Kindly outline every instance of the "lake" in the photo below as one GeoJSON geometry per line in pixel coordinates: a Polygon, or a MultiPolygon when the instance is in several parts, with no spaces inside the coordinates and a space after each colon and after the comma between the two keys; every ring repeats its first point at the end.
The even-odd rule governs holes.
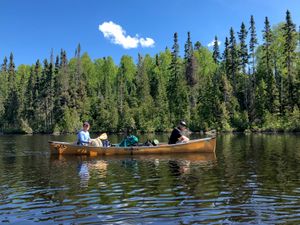
{"type": "MultiPolygon", "coordinates": [[[[217,136],[217,143],[216,154],[186,154],[153,156],[85,157],[49,156],[48,140],[61,140],[68,141],[75,140],[75,135],[59,136],[37,135],[30,136],[22,135],[5,135],[0,137],[0,224],[7,224],[300,224],[300,134],[225,134],[217,136]]],[[[123,137],[113,135],[109,137],[112,142],[119,142],[123,137]]],[[[158,140],[162,142],[167,140],[167,135],[157,135],[158,140]]],[[[146,140],[147,136],[143,136],[140,140],[146,140]]],[[[198,138],[196,133],[193,138],[198,138]]]]}

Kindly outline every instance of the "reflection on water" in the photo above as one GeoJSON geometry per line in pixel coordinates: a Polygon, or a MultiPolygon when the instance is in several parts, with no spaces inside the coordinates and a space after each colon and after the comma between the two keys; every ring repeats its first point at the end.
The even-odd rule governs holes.
{"type": "Polygon", "coordinates": [[[48,153],[47,136],[26,136],[0,137],[0,224],[90,224],[230,224],[300,224],[300,167],[299,163],[300,153],[300,140],[298,135],[220,135],[217,140],[217,149],[216,154],[143,155],[131,157],[120,156],[116,157],[74,157],[58,156],[50,157],[48,153]]]}

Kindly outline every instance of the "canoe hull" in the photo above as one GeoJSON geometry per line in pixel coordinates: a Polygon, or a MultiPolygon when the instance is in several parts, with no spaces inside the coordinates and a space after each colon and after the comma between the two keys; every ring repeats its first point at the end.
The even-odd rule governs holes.
{"type": "Polygon", "coordinates": [[[98,156],[103,155],[127,155],[150,154],[162,154],[169,153],[167,154],[178,153],[191,153],[195,152],[204,153],[208,152],[212,153],[215,152],[216,140],[215,136],[210,138],[205,138],[201,139],[193,140],[187,143],[176,144],[172,145],[164,144],[157,146],[145,146],[123,147],[101,147],[83,146],[79,146],[75,144],[66,142],[49,141],[50,148],[51,154],[59,154],[82,155],[98,156]]]}

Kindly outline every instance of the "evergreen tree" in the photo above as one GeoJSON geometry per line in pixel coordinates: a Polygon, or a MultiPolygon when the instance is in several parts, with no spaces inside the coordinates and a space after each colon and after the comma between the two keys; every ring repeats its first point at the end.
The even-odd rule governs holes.
{"type": "Polygon", "coordinates": [[[247,31],[244,23],[241,24],[240,33],[239,31],[238,35],[240,42],[240,47],[239,51],[240,63],[242,70],[243,73],[246,74],[246,69],[248,62],[248,58],[249,58],[248,54],[248,50],[246,42],[247,35],[247,31]]]}
{"type": "Polygon", "coordinates": [[[8,77],[9,85],[13,85],[15,82],[15,66],[13,53],[11,53],[9,58],[8,73],[8,77]]]}
{"type": "Polygon", "coordinates": [[[295,49],[296,51],[297,43],[297,35],[295,25],[292,21],[291,16],[289,11],[287,11],[286,14],[286,22],[283,27],[284,43],[284,44],[285,66],[287,71],[287,97],[288,107],[290,111],[293,111],[294,106],[297,102],[296,97],[297,96],[294,84],[295,82],[295,68],[293,65],[295,64],[296,54],[295,49]]]}
{"type": "Polygon", "coordinates": [[[219,64],[220,58],[221,58],[220,55],[219,42],[217,36],[215,36],[213,48],[213,58],[215,63],[218,64],[219,64]]]}
{"type": "Polygon", "coordinates": [[[68,128],[71,126],[67,125],[73,121],[68,120],[69,116],[70,116],[69,107],[70,100],[69,87],[70,89],[69,80],[69,73],[68,62],[65,50],[61,50],[60,57],[60,63],[58,73],[55,77],[55,89],[56,97],[55,102],[54,113],[55,123],[54,132],[69,132],[68,128]]]}
{"type": "Polygon", "coordinates": [[[117,101],[119,118],[123,118],[119,121],[118,128],[120,130],[129,129],[135,129],[136,127],[136,123],[130,109],[129,102],[130,98],[129,97],[133,92],[133,82],[134,76],[136,73],[136,68],[131,57],[127,56],[123,56],[121,59],[121,62],[118,70],[116,84],[117,82],[117,101]]]}
{"type": "Polygon", "coordinates": [[[153,116],[154,110],[154,104],[152,96],[150,94],[150,79],[153,67],[153,63],[151,58],[148,54],[144,59],[139,53],[138,58],[137,72],[135,80],[137,97],[139,99],[138,104],[138,108],[135,112],[135,117],[136,125],[138,129],[144,132],[154,131],[155,129],[154,127],[155,125],[153,121],[154,120],[153,116]]]}
{"type": "Polygon", "coordinates": [[[225,41],[225,45],[223,55],[223,64],[225,68],[225,72],[228,79],[230,76],[230,57],[229,42],[228,38],[226,36],[225,41]]]}
{"type": "Polygon", "coordinates": [[[253,15],[251,15],[250,22],[250,41],[249,45],[250,55],[249,55],[251,59],[252,69],[252,74],[254,74],[255,70],[255,53],[256,47],[258,43],[257,39],[255,23],[253,15]]]}
{"type": "Polygon", "coordinates": [[[274,53],[272,48],[271,47],[271,46],[273,42],[273,37],[268,17],[266,17],[265,20],[265,26],[263,32],[263,38],[264,42],[262,46],[262,61],[264,69],[263,75],[264,74],[263,78],[266,82],[266,88],[268,91],[266,94],[266,106],[269,112],[274,113],[277,111],[278,105],[279,104],[278,99],[278,90],[276,85],[275,76],[273,75],[272,66],[272,57],[274,53]]]}
{"type": "Polygon", "coordinates": [[[236,94],[237,90],[237,76],[239,64],[238,51],[237,47],[236,40],[233,28],[231,28],[230,31],[229,48],[229,52],[230,62],[229,67],[230,79],[232,83],[234,94],[236,94]]]}
{"type": "Polygon", "coordinates": [[[34,67],[31,67],[30,70],[29,78],[27,84],[26,93],[26,97],[24,111],[24,117],[28,120],[30,124],[28,125],[32,126],[32,121],[33,123],[35,113],[34,104],[34,94],[35,80],[35,76],[34,67]]]}
{"type": "Polygon", "coordinates": [[[2,63],[1,67],[1,71],[2,73],[6,73],[7,71],[7,57],[4,57],[3,63],[2,63]]]}
{"type": "Polygon", "coordinates": [[[200,42],[198,41],[197,41],[194,46],[194,50],[199,50],[202,46],[200,42]]]}
{"type": "Polygon", "coordinates": [[[3,117],[4,111],[4,103],[7,98],[8,94],[8,83],[7,62],[7,58],[5,57],[1,66],[0,76],[0,127],[3,126],[4,122],[4,119],[1,119],[3,117]]]}
{"type": "Polygon", "coordinates": [[[169,77],[169,68],[172,56],[169,50],[167,50],[167,51],[156,56],[156,61],[155,66],[153,70],[154,76],[156,77],[157,83],[157,93],[153,96],[155,107],[156,114],[155,121],[155,126],[157,131],[164,131],[171,127],[170,121],[169,119],[170,117],[168,100],[166,86],[167,81],[165,77],[169,77]]]}
{"type": "Polygon", "coordinates": [[[4,118],[5,124],[4,126],[8,129],[14,131],[19,131],[19,121],[20,117],[19,110],[19,97],[17,87],[15,82],[13,82],[10,86],[8,96],[4,104],[4,118]]]}
{"type": "Polygon", "coordinates": [[[43,126],[41,128],[43,132],[49,132],[52,130],[53,122],[54,97],[54,76],[53,65],[51,62],[54,62],[53,61],[50,56],[50,63],[49,64],[46,58],[44,61],[44,65],[42,69],[41,78],[39,83],[38,98],[39,98],[38,102],[39,102],[38,106],[37,106],[40,112],[39,114],[40,122],[43,126]]]}
{"type": "Polygon", "coordinates": [[[181,119],[185,119],[189,116],[188,105],[188,99],[186,87],[182,71],[182,66],[180,61],[179,52],[178,37],[177,33],[174,33],[174,43],[172,49],[172,60],[170,66],[170,77],[171,75],[168,85],[168,91],[167,89],[168,94],[169,104],[171,115],[171,120],[170,120],[172,124],[176,124],[181,119]]]}
{"type": "Polygon", "coordinates": [[[8,79],[8,94],[5,100],[4,105],[4,113],[3,118],[5,122],[4,123],[7,128],[13,130],[19,130],[20,121],[19,100],[18,86],[17,84],[15,67],[13,53],[11,53],[9,59],[9,63],[7,71],[8,79]]]}
{"type": "Polygon", "coordinates": [[[265,106],[266,108],[266,86],[264,80],[260,80],[259,84],[256,87],[255,93],[254,112],[255,114],[253,123],[260,126],[264,123],[266,111],[265,106]]]}
{"type": "Polygon", "coordinates": [[[195,76],[196,70],[196,63],[194,57],[193,51],[193,47],[190,36],[190,32],[188,32],[188,37],[185,46],[185,53],[184,57],[185,63],[185,75],[186,81],[188,86],[192,87],[197,83],[196,78],[196,74],[195,76]]]}

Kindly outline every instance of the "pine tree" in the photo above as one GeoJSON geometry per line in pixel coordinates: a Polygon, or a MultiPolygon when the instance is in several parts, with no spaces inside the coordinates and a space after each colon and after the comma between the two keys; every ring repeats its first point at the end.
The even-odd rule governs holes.
{"type": "Polygon", "coordinates": [[[234,32],[233,28],[230,29],[229,49],[230,64],[229,65],[229,71],[232,84],[234,93],[236,96],[237,90],[237,77],[238,69],[239,65],[238,52],[235,35],[234,32]]]}
{"type": "Polygon", "coordinates": [[[266,106],[269,112],[274,114],[277,110],[279,102],[278,97],[278,90],[276,85],[275,76],[273,75],[272,68],[272,62],[273,50],[271,47],[273,41],[273,37],[272,32],[268,18],[267,16],[265,19],[265,26],[263,32],[263,38],[264,42],[262,46],[262,62],[264,66],[265,70],[263,79],[266,81],[266,88],[268,91],[266,94],[266,106]]]}
{"type": "Polygon", "coordinates": [[[225,68],[225,72],[228,79],[229,79],[230,75],[230,57],[229,42],[228,38],[226,36],[225,41],[225,45],[223,55],[223,64],[225,68]]]}
{"type": "Polygon", "coordinates": [[[19,98],[18,87],[16,77],[16,73],[14,61],[13,53],[10,54],[8,69],[7,71],[8,73],[8,94],[6,100],[5,98],[4,107],[4,115],[3,115],[6,126],[8,129],[17,130],[19,129],[19,125],[20,113],[19,109],[20,105],[19,102],[19,98]]]}
{"type": "Polygon", "coordinates": [[[15,82],[15,66],[13,53],[11,53],[9,58],[8,73],[8,77],[9,85],[13,85],[15,82]]]}
{"type": "Polygon", "coordinates": [[[117,101],[119,118],[123,118],[119,121],[118,128],[119,130],[128,129],[128,128],[135,129],[136,125],[132,114],[130,108],[129,103],[131,94],[134,90],[133,89],[134,87],[133,82],[134,76],[136,73],[136,67],[133,62],[132,58],[128,56],[122,56],[121,60],[117,75],[117,81],[116,79],[117,85],[117,101]]]}
{"type": "Polygon", "coordinates": [[[266,109],[265,111],[266,103],[266,86],[264,80],[260,80],[260,81],[256,87],[255,93],[254,112],[255,114],[253,123],[260,125],[261,127],[265,119],[266,109]]]}
{"type": "Polygon", "coordinates": [[[199,50],[202,46],[200,42],[198,41],[197,41],[194,46],[194,50],[199,50]]]}
{"type": "Polygon", "coordinates": [[[169,71],[168,69],[170,65],[171,58],[171,54],[169,50],[165,52],[160,54],[161,55],[156,55],[156,61],[155,66],[153,70],[154,76],[156,77],[157,83],[157,93],[153,96],[155,107],[156,114],[155,125],[157,131],[165,131],[171,126],[169,118],[170,118],[169,107],[166,86],[166,74],[168,78],[169,76],[169,71]]]}
{"type": "Polygon", "coordinates": [[[220,55],[219,42],[217,36],[215,36],[213,48],[213,58],[215,63],[218,64],[219,64],[220,58],[221,58],[220,55]]]}
{"type": "Polygon", "coordinates": [[[250,55],[249,55],[251,59],[252,69],[252,74],[256,73],[255,72],[255,53],[256,47],[258,43],[257,39],[255,23],[253,15],[251,15],[250,22],[250,41],[249,45],[250,55]]]}
{"type": "Polygon", "coordinates": [[[249,58],[248,54],[248,50],[246,42],[247,34],[248,33],[247,31],[244,23],[241,24],[240,33],[239,31],[238,35],[240,42],[240,47],[239,51],[240,63],[243,73],[246,74],[246,69],[248,62],[248,58],[249,58]]]}
{"type": "Polygon", "coordinates": [[[149,78],[146,70],[145,61],[141,55],[139,53],[138,56],[137,73],[135,81],[137,90],[137,96],[139,96],[140,103],[145,102],[145,101],[150,95],[150,91],[149,78]]]}
{"type": "Polygon", "coordinates": [[[7,58],[5,55],[3,62],[1,66],[1,71],[2,73],[6,73],[7,71],[7,58]]]}
{"type": "Polygon", "coordinates": [[[185,45],[185,53],[184,57],[185,63],[185,76],[188,86],[192,87],[197,83],[196,78],[196,74],[195,76],[196,70],[196,63],[194,57],[193,51],[193,47],[190,36],[190,32],[188,32],[188,36],[187,41],[185,45]]]}
{"type": "Polygon", "coordinates": [[[171,115],[171,122],[172,124],[176,124],[180,119],[186,119],[186,116],[187,118],[189,114],[188,107],[188,99],[186,87],[185,83],[183,76],[181,64],[179,56],[179,52],[178,37],[177,33],[174,33],[174,43],[172,49],[173,49],[172,54],[172,59],[170,67],[170,77],[171,75],[168,85],[168,94],[169,104],[171,115]]]}
{"type": "Polygon", "coordinates": [[[288,107],[290,111],[293,111],[294,106],[297,102],[296,97],[297,96],[294,84],[295,82],[295,67],[293,66],[296,58],[296,54],[297,40],[297,35],[295,25],[292,21],[291,16],[289,11],[287,11],[286,14],[286,22],[283,27],[284,43],[284,44],[285,66],[287,70],[287,97],[288,107]]]}
{"type": "Polygon", "coordinates": [[[2,119],[2,118],[4,114],[4,104],[7,98],[8,94],[8,85],[7,62],[7,58],[5,57],[1,66],[0,77],[0,128],[2,127],[4,123],[4,119],[2,119]]]}
{"type": "Polygon", "coordinates": [[[30,71],[29,78],[27,84],[26,92],[26,96],[24,112],[25,117],[29,122],[30,124],[28,125],[32,126],[32,122],[34,119],[35,110],[34,107],[34,96],[35,78],[34,74],[35,76],[34,68],[32,67],[31,66],[30,71]]]}
{"type": "Polygon", "coordinates": [[[55,77],[55,90],[56,96],[54,110],[54,114],[55,124],[54,132],[66,132],[67,130],[67,122],[65,116],[68,116],[70,99],[69,88],[70,88],[69,83],[69,75],[68,62],[65,50],[61,50],[60,57],[60,61],[58,73],[55,77]]]}
{"type": "Polygon", "coordinates": [[[32,133],[32,129],[28,126],[28,121],[24,113],[26,101],[26,94],[27,78],[30,72],[30,67],[25,65],[19,65],[16,71],[17,81],[17,89],[19,100],[19,106],[18,111],[20,126],[21,131],[24,132],[28,133],[32,133]]]}

